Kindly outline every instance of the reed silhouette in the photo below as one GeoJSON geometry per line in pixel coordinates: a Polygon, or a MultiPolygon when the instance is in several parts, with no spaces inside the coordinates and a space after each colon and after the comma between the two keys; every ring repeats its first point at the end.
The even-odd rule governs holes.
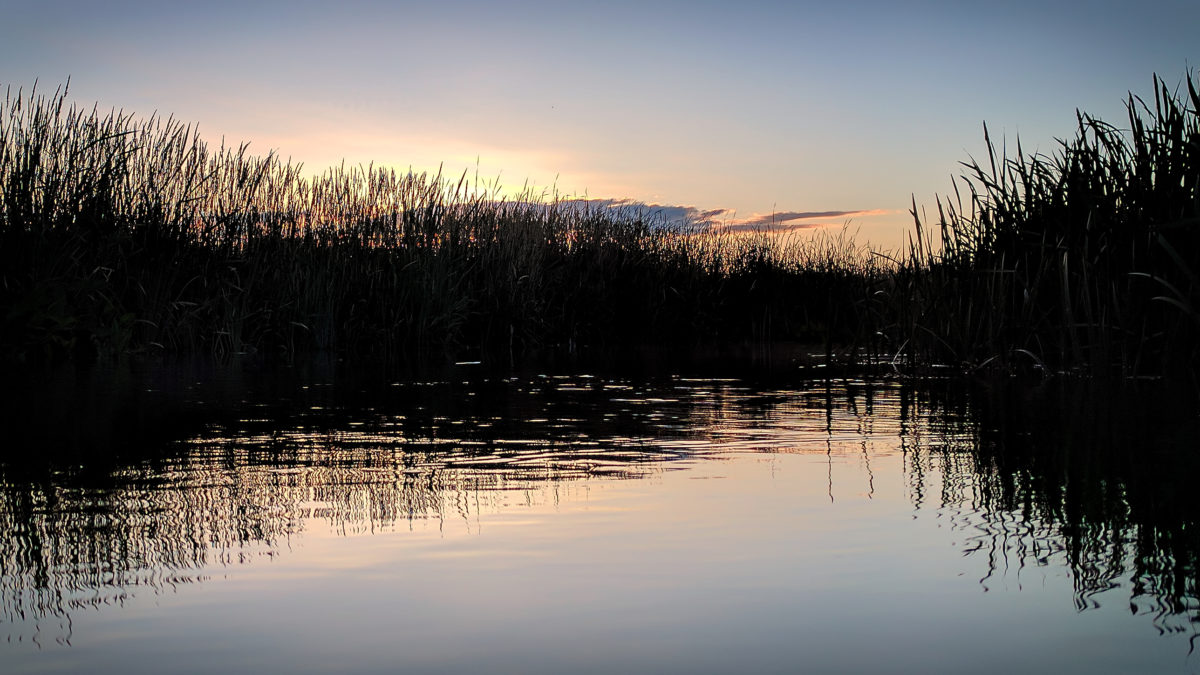
{"type": "Polygon", "coordinates": [[[41,360],[141,352],[299,354],[325,351],[358,358],[437,358],[460,352],[504,354],[539,348],[843,337],[855,331],[853,314],[838,309],[864,294],[880,267],[845,238],[781,239],[762,233],[750,236],[664,221],[653,213],[618,210],[538,193],[503,200],[494,185],[379,167],[338,167],[308,179],[299,165],[250,154],[246,146],[210,148],[194,128],[171,118],[135,119],[129,114],[68,107],[66,86],[49,95],[9,90],[0,108],[0,255],[5,277],[0,295],[5,311],[0,344],[8,359],[41,360]]]}
{"type": "Polygon", "coordinates": [[[313,179],[273,154],[253,156],[245,145],[210,149],[193,127],[174,120],[68,107],[66,86],[49,95],[8,90],[0,110],[0,262],[2,266],[0,349],[7,360],[38,361],[142,353],[299,355],[324,351],[355,359],[434,359],[466,353],[493,357],[549,349],[797,342],[824,344],[827,362],[837,352],[865,364],[882,355],[893,365],[943,364],[966,370],[995,369],[1195,378],[1200,347],[1200,126],[1199,95],[1191,72],[1174,91],[1156,76],[1150,103],[1130,93],[1125,131],[1080,111],[1075,135],[1050,156],[997,149],[986,129],[987,159],[969,162],[952,199],[939,199],[933,227],[913,204],[915,229],[905,254],[873,252],[845,233],[804,238],[664,221],[651,213],[617,210],[538,193],[502,200],[495,185],[379,167],[337,167],[313,179]]]}
{"type": "Polygon", "coordinates": [[[904,343],[910,356],[953,363],[1110,374],[1195,377],[1200,356],[1200,119],[1200,98],[1192,72],[1175,90],[1155,76],[1150,103],[1130,93],[1127,103],[1128,129],[1123,129],[1079,111],[1076,134],[1050,155],[1024,153],[1018,141],[1013,157],[1003,145],[998,151],[985,127],[988,155],[983,162],[970,161],[952,199],[938,200],[936,222],[931,229],[912,207],[916,226],[907,263],[901,268],[888,308],[896,311],[894,339],[904,343]]]}

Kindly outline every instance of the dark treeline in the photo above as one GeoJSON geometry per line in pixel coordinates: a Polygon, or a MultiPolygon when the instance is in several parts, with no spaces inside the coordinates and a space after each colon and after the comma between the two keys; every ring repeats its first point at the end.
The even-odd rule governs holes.
{"type": "Polygon", "coordinates": [[[858,360],[883,356],[893,364],[947,364],[967,368],[1069,370],[1124,375],[1195,375],[1200,345],[1200,241],[1200,97],[1189,73],[1183,95],[1155,78],[1153,101],[1129,97],[1127,131],[1080,113],[1077,135],[1049,156],[991,150],[985,163],[971,163],[952,200],[940,201],[934,227],[916,216],[916,231],[906,254],[876,255],[846,238],[801,239],[660,222],[652,213],[633,214],[534,195],[505,201],[475,182],[373,167],[343,167],[306,179],[298,165],[249,154],[246,147],[210,149],[193,128],[178,121],[67,107],[65,89],[48,96],[9,90],[0,109],[0,351],[7,360],[37,361],[147,353],[298,355],[323,351],[354,358],[433,359],[462,354],[499,355],[543,349],[814,343],[858,360]]]}

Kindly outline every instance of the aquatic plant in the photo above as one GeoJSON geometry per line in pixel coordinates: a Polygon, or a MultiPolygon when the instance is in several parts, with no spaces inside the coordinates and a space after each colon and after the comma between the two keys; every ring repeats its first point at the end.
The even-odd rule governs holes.
{"type": "Polygon", "coordinates": [[[985,127],[988,157],[968,162],[952,198],[940,199],[932,222],[912,204],[915,227],[906,255],[882,255],[857,244],[848,233],[804,238],[664,221],[655,215],[531,193],[505,199],[494,186],[466,178],[398,171],[384,166],[340,166],[309,178],[300,165],[250,153],[246,145],[209,148],[194,127],[175,120],[68,106],[66,86],[50,94],[7,90],[0,112],[0,355],[20,361],[142,352],[294,355],[322,351],[360,358],[427,359],[468,353],[502,359],[540,350],[619,350],[638,345],[769,345],[782,340],[824,345],[826,362],[837,357],[866,363],[883,353],[893,365],[947,364],[958,368],[1194,377],[1200,361],[1200,99],[1192,75],[1174,91],[1155,76],[1153,100],[1128,97],[1128,130],[1078,112],[1076,136],[1048,155],[997,149],[985,127]]]}
{"type": "Polygon", "coordinates": [[[985,126],[986,161],[965,163],[967,171],[950,199],[938,200],[936,224],[931,231],[913,205],[916,228],[893,307],[896,339],[907,344],[912,355],[980,366],[986,364],[1136,375],[1195,373],[1200,357],[1200,173],[1200,97],[1191,73],[1175,91],[1156,76],[1151,103],[1130,93],[1127,103],[1129,129],[1122,129],[1079,111],[1075,138],[1062,141],[1053,155],[1025,154],[1018,141],[1014,157],[997,150],[985,126]]]}
{"type": "Polygon", "coordinates": [[[847,275],[817,243],[785,244],[765,235],[758,239],[662,220],[653,213],[608,210],[580,201],[529,193],[507,200],[477,181],[370,166],[338,166],[316,177],[305,177],[300,165],[250,153],[246,145],[209,148],[194,127],[170,118],[135,119],[131,114],[68,106],[65,85],[50,95],[8,89],[0,111],[0,253],[3,273],[0,349],[8,358],[37,359],[144,351],[285,354],[327,350],[362,357],[419,358],[465,350],[505,355],[540,348],[808,338],[854,331],[845,314],[830,314],[827,289],[837,285],[847,297],[858,294],[878,269],[859,263],[859,274],[847,275]]]}

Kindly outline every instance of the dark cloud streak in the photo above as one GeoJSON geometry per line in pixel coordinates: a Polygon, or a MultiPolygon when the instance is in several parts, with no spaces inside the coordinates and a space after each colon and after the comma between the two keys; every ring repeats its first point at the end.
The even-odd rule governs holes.
{"type": "Polygon", "coordinates": [[[800,212],[796,211],[778,212],[767,215],[753,217],[739,222],[739,225],[767,225],[784,223],[789,221],[822,218],[850,217],[870,213],[870,211],[858,210],[850,211],[818,211],[800,212]]]}
{"type": "Polygon", "coordinates": [[[692,206],[678,205],[648,204],[628,199],[587,199],[580,198],[567,200],[561,203],[610,212],[622,218],[643,218],[663,224],[714,228],[731,232],[744,232],[768,230],[778,232],[838,226],[845,223],[830,223],[828,219],[847,219],[888,214],[886,210],[872,209],[816,211],[785,211],[739,219],[733,211],[728,209],[702,209],[692,206]]]}

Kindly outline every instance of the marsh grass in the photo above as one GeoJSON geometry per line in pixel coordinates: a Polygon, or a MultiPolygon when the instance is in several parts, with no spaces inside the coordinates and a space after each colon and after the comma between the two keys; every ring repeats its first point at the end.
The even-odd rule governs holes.
{"type": "Polygon", "coordinates": [[[533,192],[504,199],[497,188],[463,176],[401,172],[381,166],[341,166],[308,178],[300,165],[250,153],[246,145],[209,148],[194,127],[175,120],[68,106],[65,86],[49,94],[7,90],[0,112],[0,308],[0,351],[9,359],[36,360],[146,352],[283,355],[326,352],[359,358],[426,359],[468,354],[495,358],[541,350],[622,349],[632,346],[765,345],[783,341],[823,344],[826,357],[869,364],[881,353],[896,368],[945,364],[957,369],[1196,377],[1200,359],[1200,101],[1192,74],[1174,91],[1155,76],[1152,100],[1129,95],[1126,130],[1079,112],[1075,136],[1047,155],[997,149],[985,127],[986,159],[965,163],[966,173],[930,219],[913,204],[915,229],[904,254],[877,253],[859,245],[848,232],[803,236],[666,222],[651,212],[637,213],[533,192]]]}
{"type": "Polygon", "coordinates": [[[1200,125],[1200,97],[1191,73],[1175,90],[1155,76],[1152,101],[1130,94],[1127,102],[1128,128],[1121,129],[1080,111],[1074,139],[1061,141],[1053,155],[1026,154],[1018,142],[1014,156],[996,148],[985,127],[988,154],[983,162],[970,161],[952,199],[939,200],[934,228],[913,208],[916,225],[908,259],[898,275],[892,325],[912,356],[972,365],[1141,376],[1195,374],[1200,354],[1200,125]]]}
{"type": "Polygon", "coordinates": [[[7,90],[0,112],[0,250],[3,266],[3,352],[10,358],[30,360],[146,352],[297,354],[321,350],[362,357],[423,358],[464,352],[506,354],[533,349],[827,338],[849,339],[856,330],[853,313],[842,311],[881,270],[867,258],[850,263],[845,240],[787,240],[768,234],[739,235],[657,219],[653,213],[618,212],[538,193],[507,199],[477,181],[370,166],[341,166],[309,179],[297,164],[251,154],[246,146],[209,148],[194,127],[169,118],[136,119],[127,113],[67,106],[66,86],[50,94],[7,90]]]}

